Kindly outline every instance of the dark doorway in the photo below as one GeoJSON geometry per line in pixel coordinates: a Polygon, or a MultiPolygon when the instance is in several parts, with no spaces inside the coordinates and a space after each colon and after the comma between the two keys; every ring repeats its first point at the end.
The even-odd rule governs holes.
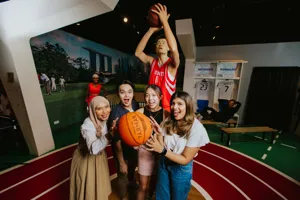
{"type": "Polygon", "coordinates": [[[300,73],[300,67],[255,67],[253,70],[249,87],[247,100],[245,110],[245,118],[244,120],[245,124],[252,124],[262,126],[269,126],[276,129],[284,131],[292,132],[291,127],[291,123],[297,92],[298,84],[300,73]]]}

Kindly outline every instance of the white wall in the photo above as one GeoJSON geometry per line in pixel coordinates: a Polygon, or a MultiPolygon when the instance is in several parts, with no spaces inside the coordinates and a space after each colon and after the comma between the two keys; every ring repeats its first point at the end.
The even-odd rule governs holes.
{"type": "MultiPolygon", "coordinates": [[[[253,67],[262,66],[278,67],[295,66],[300,66],[300,42],[292,42],[288,43],[276,43],[262,44],[240,45],[221,46],[217,46],[197,47],[196,54],[196,61],[207,60],[243,60],[248,61],[248,64],[245,64],[243,71],[243,76],[241,81],[240,90],[240,94],[239,94],[242,105],[238,113],[240,116],[242,122],[245,103],[247,93],[253,67]]],[[[187,71],[194,70],[190,66],[187,71]]],[[[184,89],[188,90],[191,88],[186,88],[184,89]]]]}
{"type": "Polygon", "coordinates": [[[19,123],[31,154],[40,155],[54,148],[54,143],[43,98],[37,77],[37,74],[30,46],[30,38],[34,37],[83,20],[111,11],[117,4],[118,0],[21,0],[12,0],[0,4],[0,76],[15,114],[19,123]],[[15,79],[14,83],[9,83],[7,77],[7,72],[13,72],[15,79]]]}

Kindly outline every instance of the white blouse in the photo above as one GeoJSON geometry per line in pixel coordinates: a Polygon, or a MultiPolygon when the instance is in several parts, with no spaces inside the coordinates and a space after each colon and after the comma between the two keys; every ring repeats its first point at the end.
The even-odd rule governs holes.
{"type": "Polygon", "coordinates": [[[99,138],[97,138],[96,133],[96,129],[90,118],[89,117],[85,119],[85,120],[81,127],[81,133],[86,142],[90,154],[96,155],[103,150],[104,150],[108,143],[108,141],[105,136],[107,133],[108,132],[106,122],[102,130],[103,135],[99,138]]]}

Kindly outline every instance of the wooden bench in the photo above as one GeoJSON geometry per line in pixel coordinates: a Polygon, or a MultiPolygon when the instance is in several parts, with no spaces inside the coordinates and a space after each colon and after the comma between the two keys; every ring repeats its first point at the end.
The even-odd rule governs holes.
{"type": "Polygon", "coordinates": [[[230,127],[231,127],[232,124],[235,128],[237,125],[237,121],[233,120],[234,119],[229,119],[226,123],[222,122],[218,122],[211,120],[201,120],[199,121],[203,124],[210,124],[208,125],[215,124],[213,125],[227,124],[229,128],[230,127]]]}
{"type": "Polygon", "coordinates": [[[275,133],[279,131],[278,130],[265,126],[261,127],[247,127],[229,128],[221,128],[221,142],[223,142],[224,133],[228,134],[227,139],[226,145],[229,146],[230,144],[230,135],[233,134],[240,134],[249,133],[262,132],[262,140],[266,139],[265,138],[265,134],[268,133],[272,133],[271,141],[271,145],[273,142],[275,137],[275,133]]]}

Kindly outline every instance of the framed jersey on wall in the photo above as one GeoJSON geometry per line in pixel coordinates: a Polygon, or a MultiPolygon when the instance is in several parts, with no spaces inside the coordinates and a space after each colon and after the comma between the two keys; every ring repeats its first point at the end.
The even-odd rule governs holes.
{"type": "Polygon", "coordinates": [[[194,96],[195,108],[198,106],[197,101],[202,100],[209,100],[209,106],[215,108],[213,109],[219,110],[219,104],[220,100],[224,101],[232,99],[239,101],[239,97],[240,81],[242,78],[242,72],[244,64],[248,61],[240,60],[215,60],[211,61],[205,61],[195,62],[194,73],[194,85],[193,92],[194,96]]]}

